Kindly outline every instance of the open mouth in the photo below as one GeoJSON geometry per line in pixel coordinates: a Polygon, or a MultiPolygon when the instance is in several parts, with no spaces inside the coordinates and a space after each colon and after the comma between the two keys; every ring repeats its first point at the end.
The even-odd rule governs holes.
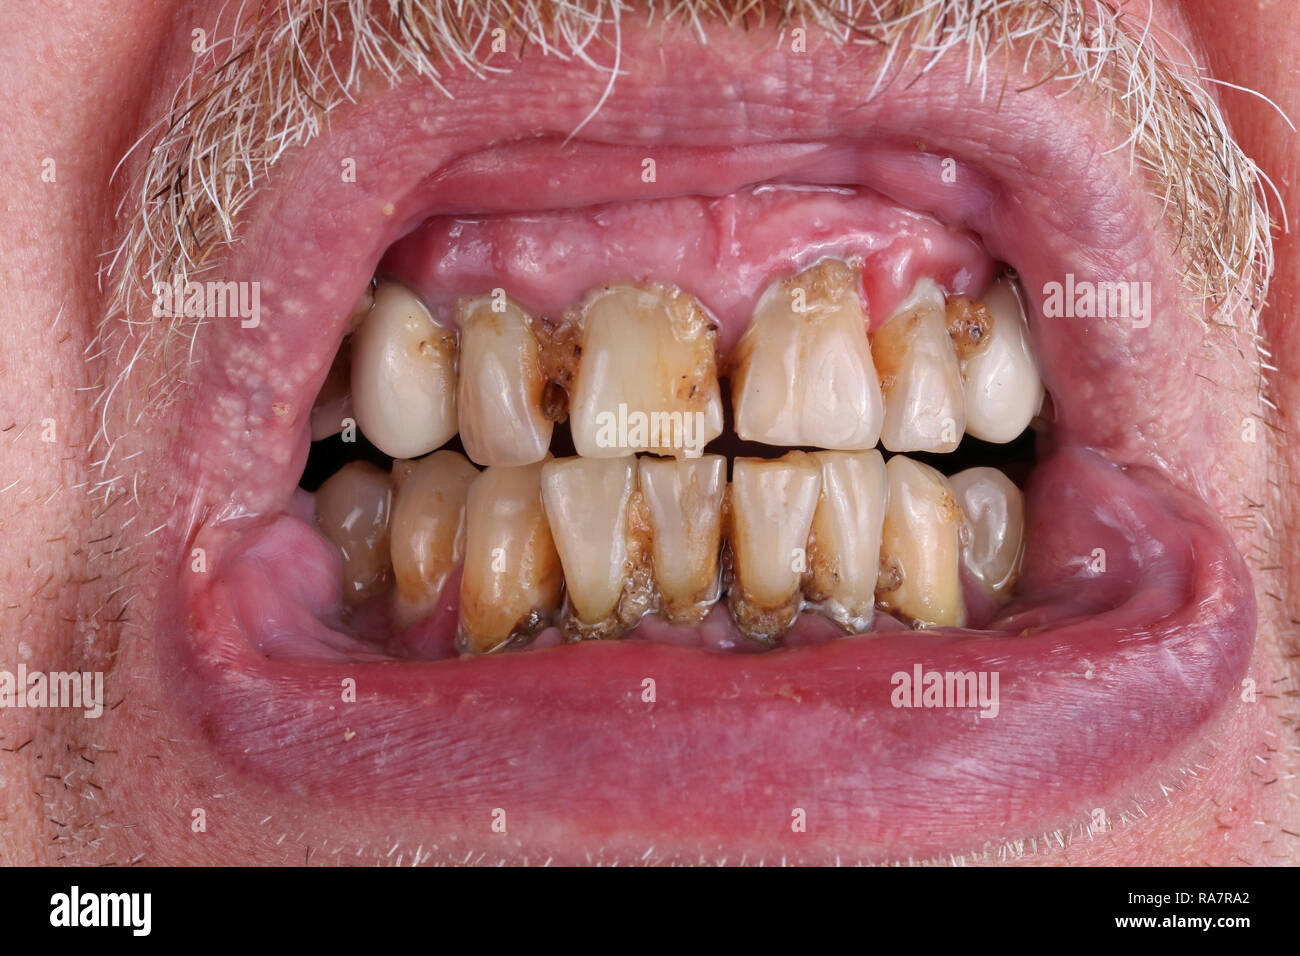
{"type": "Polygon", "coordinates": [[[1120,156],[1097,156],[1104,134],[1045,93],[1011,96],[996,112],[944,69],[862,106],[841,50],[810,60],[727,42],[669,72],[661,55],[695,40],[628,33],[621,39],[635,69],[573,140],[604,79],[545,59],[526,61],[486,91],[471,78],[450,104],[431,91],[397,88],[345,114],[262,199],[222,274],[260,287],[260,320],[212,326],[175,456],[188,496],[161,650],[174,689],[211,743],[240,771],[323,805],[408,813],[450,833],[506,808],[512,837],[562,849],[567,842],[829,858],[921,858],[1083,825],[1159,780],[1219,717],[1244,672],[1256,624],[1250,576],[1202,490],[1213,450],[1189,440],[1204,403],[1174,373],[1198,328],[1172,256],[1149,227],[1153,203],[1120,156]],[[1127,292],[1062,315],[1047,299],[1055,287],[1127,292]],[[365,172],[340,182],[341,157],[365,172]]]}

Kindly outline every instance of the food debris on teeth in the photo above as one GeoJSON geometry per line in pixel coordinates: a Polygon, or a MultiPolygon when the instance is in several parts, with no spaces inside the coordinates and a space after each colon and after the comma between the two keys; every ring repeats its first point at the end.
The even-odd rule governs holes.
{"type": "Polygon", "coordinates": [[[398,460],[393,463],[392,476],[394,490],[390,538],[390,551],[395,581],[394,600],[394,618],[399,627],[410,627],[433,611],[452,570],[463,560],[465,512],[468,488],[479,473],[470,462],[456,452],[440,451],[416,461],[398,460]]]}
{"type": "Polygon", "coordinates": [[[637,483],[636,460],[630,457],[614,459],[587,459],[578,457],[547,461],[542,469],[542,498],[565,576],[567,613],[563,624],[568,635],[573,640],[616,637],[638,621],[647,608],[650,595],[649,569],[644,565],[644,548],[629,542],[646,536],[645,528],[632,526],[631,506],[637,483]]]}
{"type": "Polygon", "coordinates": [[[952,476],[950,482],[964,517],[961,553],[964,565],[991,597],[1005,597],[1015,582],[1022,558],[1025,521],[1023,494],[1000,470],[988,467],[974,467],[952,476]]]}
{"type": "Polygon", "coordinates": [[[716,326],[696,301],[680,290],[611,285],[590,296],[580,311],[569,314],[568,324],[579,323],[582,331],[580,356],[569,401],[570,426],[575,449],[581,457],[602,458],[629,456],[640,451],[686,458],[700,457],[706,443],[721,433],[723,419],[715,353],[716,326]]]}
{"type": "Polygon", "coordinates": [[[964,387],[946,320],[946,305],[942,291],[932,279],[921,279],[892,315],[874,334],[873,351],[884,400],[884,419],[880,441],[892,452],[950,452],[956,449],[965,430],[964,387]]]}
{"type": "Polygon", "coordinates": [[[780,446],[803,446],[855,450],[873,448],[879,439],[884,414],[880,388],[869,342],[859,274],[842,261],[825,260],[794,277],[773,283],[762,296],[739,346],[732,381],[736,433],[740,438],[780,446]]]}
{"type": "Polygon", "coordinates": [[[1006,443],[1018,437],[1030,423],[1043,404],[1044,391],[1022,301],[1012,279],[1004,277],[996,281],[977,305],[959,299],[949,303],[949,314],[983,312],[987,326],[976,348],[958,349],[964,385],[967,434],[989,442],[1006,443]]]}
{"type": "Polygon", "coordinates": [[[814,515],[809,553],[809,574],[804,593],[811,604],[849,633],[868,632],[874,618],[875,596],[880,560],[882,526],[888,498],[888,487],[885,462],[875,449],[862,452],[818,452],[813,455],[821,470],[820,498],[814,515]]]}
{"type": "Polygon", "coordinates": [[[467,652],[481,654],[528,641],[554,620],[563,594],[563,573],[542,502],[541,489],[542,462],[517,467],[491,466],[479,474],[469,488],[466,505],[465,560],[462,577],[458,641],[467,652]]]}
{"type": "Polygon", "coordinates": [[[553,423],[543,411],[547,383],[541,363],[540,346],[532,330],[533,320],[516,304],[490,296],[481,296],[459,303],[460,353],[458,397],[457,405],[461,440],[469,458],[482,465],[523,465],[543,460],[551,443],[553,423]]]}
{"type": "Polygon", "coordinates": [[[384,453],[396,458],[416,458],[446,443],[457,432],[456,397],[456,333],[437,324],[421,301],[403,285],[383,280],[376,286],[374,304],[352,338],[351,392],[358,423],[365,436],[384,453]]]}
{"type": "Polygon", "coordinates": [[[803,452],[791,452],[777,460],[742,458],[735,460],[731,490],[730,541],[731,574],[729,604],[737,628],[754,639],[769,643],[779,640],[793,623],[801,607],[800,582],[807,568],[807,545],[820,488],[820,470],[814,457],[803,452]]]}
{"type": "Polygon", "coordinates": [[[391,494],[389,475],[369,462],[355,461],[344,465],[320,487],[315,496],[316,521],[319,528],[338,549],[342,558],[343,599],[350,605],[360,604],[382,593],[389,587],[392,577],[389,545],[391,494]]]}
{"type": "Polygon", "coordinates": [[[721,515],[726,487],[726,460],[720,455],[706,455],[695,460],[675,460],[644,457],[639,460],[640,490],[648,509],[651,532],[654,580],[660,618],[676,624],[695,624],[704,618],[720,596],[721,515]]]}
{"type": "Polygon", "coordinates": [[[960,578],[960,535],[962,515],[953,490],[941,472],[898,454],[887,461],[888,499],[882,528],[881,569],[876,595],[878,606],[918,626],[965,625],[965,610],[960,578]]]}

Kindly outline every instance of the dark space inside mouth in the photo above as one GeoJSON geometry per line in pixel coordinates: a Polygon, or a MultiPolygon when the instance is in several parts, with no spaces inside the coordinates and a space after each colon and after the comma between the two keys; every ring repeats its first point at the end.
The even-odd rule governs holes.
{"type": "MultiPolygon", "coordinates": [[[[990,443],[965,434],[957,449],[949,453],[908,452],[908,457],[922,462],[949,476],[973,467],[992,467],[1002,471],[1021,490],[1037,461],[1037,432],[1030,426],[1011,442],[1003,444],[990,443]]],[[[358,428],[350,442],[338,434],[312,443],[299,487],[314,493],[331,476],[350,461],[367,461],[389,472],[394,460],[369,442],[358,428]]],[[[778,459],[791,450],[818,451],[810,446],[775,446],[741,439],[735,434],[729,381],[720,379],[724,420],[723,432],[705,447],[705,453],[723,455],[727,460],[729,481],[733,460],[739,457],[778,459]]],[[[550,451],[555,458],[571,457],[576,453],[566,420],[555,424],[550,451]]],[[[466,454],[458,434],[440,449],[466,454]]],[[[886,461],[896,453],[879,448],[886,461]]]]}

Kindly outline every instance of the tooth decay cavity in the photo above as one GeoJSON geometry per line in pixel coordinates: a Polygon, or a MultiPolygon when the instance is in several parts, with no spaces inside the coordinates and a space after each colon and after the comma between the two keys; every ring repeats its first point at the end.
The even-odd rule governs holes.
{"type": "Polygon", "coordinates": [[[410,289],[381,280],[363,298],[310,416],[313,441],[336,435],[350,415],[373,444],[394,459],[391,475],[363,461],[346,464],[315,495],[316,522],[341,555],[344,601],[353,608],[384,596],[396,628],[410,628],[458,595],[444,593],[460,568],[457,646],[478,655],[525,643],[553,624],[570,640],[619,637],[651,613],[672,624],[699,625],[723,596],[741,633],[772,646],[804,612],[820,614],[849,635],[870,631],[877,608],[916,627],[964,625],[963,571],[995,607],[1010,599],[1024,547],[1024,507],[1020,490],[996,468],[972,468],[951,477],[897,453],[886,463],[875,444],[893,452],[953,452],[965,433],[998,444],[1019,437],[1045,401],[1025,312],[1014,280],[1003,276],[977,300],[946,296],[935,281],[924,278],[872,334],[858,264],[826,259],[765,289],[729,363],[737,437],[773,446],[815,447],[773,459],[736,458],[729,488],[726,458],[703,450],[723,429],[716,323],[698,301],[674,287],[602,286],[559,320],[531,314],[500,291],[457,301],[454,329],[439,322],[410,289]],[[567,418],[577,457],[552,459],[553,425],[567,418]],[[458,434],[465,453],[434,451],[458,434]]]}
{"type": "Polygon", "coordinates": [[[573,445],[580,456],[598,458],[627,456],[641,450],[677,457],[699,457],[706,443],[722,433],[722,411],[716,367],[715,328],[699,304],[682,292],[614,285],[597,292],[571,320],[582,324],[582,356],[574,382],[570,408],[573,445]]]}

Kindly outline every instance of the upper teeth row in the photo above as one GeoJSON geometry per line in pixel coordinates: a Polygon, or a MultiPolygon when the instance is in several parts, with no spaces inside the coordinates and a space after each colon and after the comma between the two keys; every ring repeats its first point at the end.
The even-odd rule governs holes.
{"type": "MultiPolygon", "coordinates": [[[[446,444],[458,431],[468,457],[482,465],[525,465],[545,458],[554,422],[568,411],[574,447],[584,458],[624,457],[641,451],[691,458],[723,430],[715,326],[700,303],[679,290],[615,285],[599,289],[559,324],[534,318],[502,295],[475,297],[457,303],[457,331],[439,324],[415,295],[399,283],[380,282],[351,342],[350,392],[356,420],[369,441],[394,458],[414,458],[446,444]]],[[[947,301],[936,283],[926,278],[870,337],[857,272],[844,262],[826,259],[792,278],[776,282],[763,293],[731,364],[736,431],[740,438],[775,445],[863,451],[879,443],[892,452],[947,452],[956,449],[964,432],[991,442],[1008,442],[1021,433],[1042,405],[1043,390],[1023,309],[1012,280],[1000,278],[978,304],[957,297],[947,301]]],[[[324,391],[313,416],[313,438],[337,433],[347,410],[336,384],[324,391]]]]}

